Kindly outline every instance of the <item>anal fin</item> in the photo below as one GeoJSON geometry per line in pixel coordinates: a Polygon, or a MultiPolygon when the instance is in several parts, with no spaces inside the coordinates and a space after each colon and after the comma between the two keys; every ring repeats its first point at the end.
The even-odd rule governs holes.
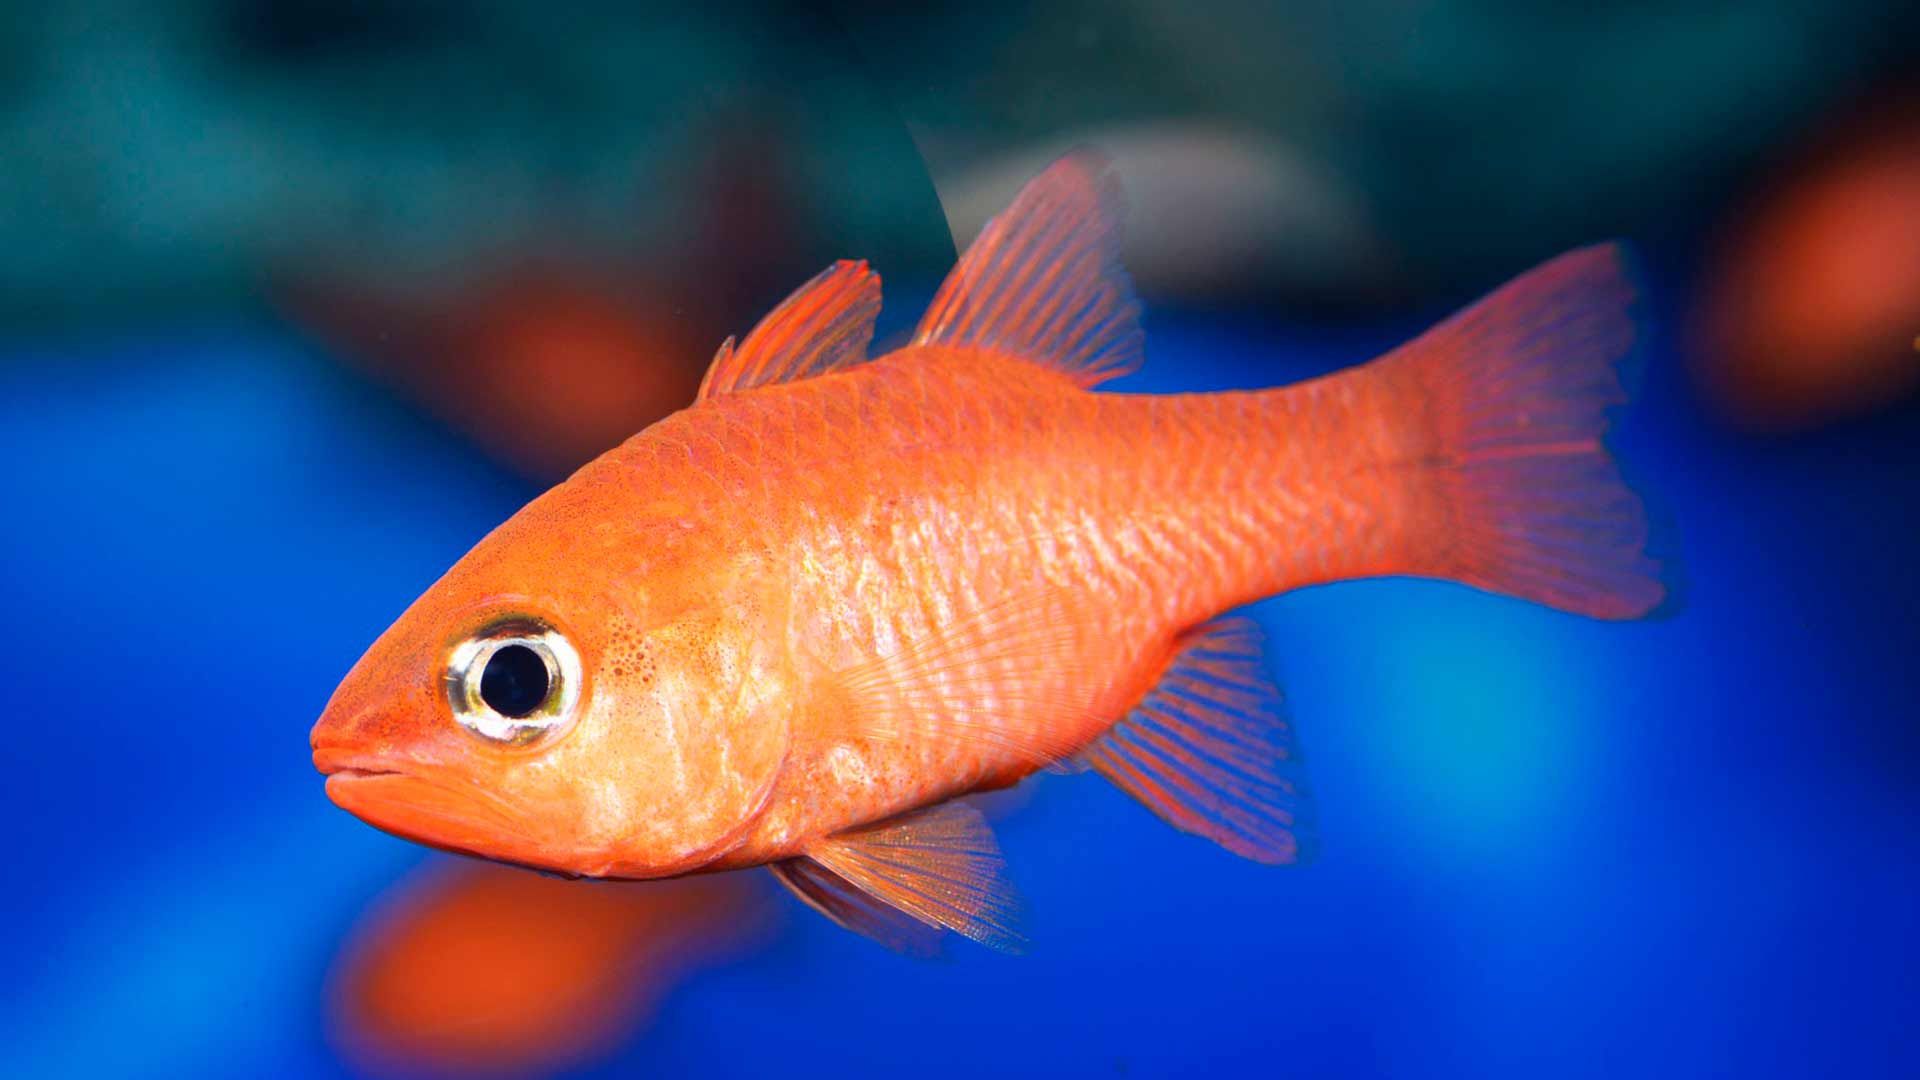
{"type": "Polygon", "coordinates": [[[1229,618],[1206,623],[1185,635],[1151,692],[1124,718],[1081,754],[1081,760],[1178,829],[1205,837],[1242,856],[1266,863],[1298,862],[1305,846],[1307,799],[1296,774],[1297,756],[1277,689],[1263,671],[1260,630],[1249,619],[1229,618]]]}
{"type": "Polygon", "coordinates": [[[945,928],[1001,951],[1021,952],[1026,940],[1017,925],[1018,901],[1005,876],[1005,865],[989,828],[977,810],[960,802],[947,802],[825,838],[807,847],[805,857],[776,865],[775,874],[813,907],[841,925],[903,951],[926,952],[932,935],[945,928]]]}

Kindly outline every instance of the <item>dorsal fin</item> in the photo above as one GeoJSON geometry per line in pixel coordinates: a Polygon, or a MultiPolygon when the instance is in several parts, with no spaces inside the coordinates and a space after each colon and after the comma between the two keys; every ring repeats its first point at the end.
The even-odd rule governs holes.
{"type": "Polygon", "coordinates": [[[1120,259],[1123,197],[1104,157],[1082,149],[1064,156],[1027,184],[1007,209],[989,222],[942,285],[916,331],[912,344],[983,348],[1008,354],[1058,370],[1087,388],[1138,367],[1143,347],[1138,305],[1120,259]]]}
{"type": "Polygon", "coordinates": [[[697,400],[821,374],[865,361],[881,302],[880,278],[862,261],[841,260],[817,275],[770,312],[735,349],[732,337],[723,343],[703,380],[697,400]]]}

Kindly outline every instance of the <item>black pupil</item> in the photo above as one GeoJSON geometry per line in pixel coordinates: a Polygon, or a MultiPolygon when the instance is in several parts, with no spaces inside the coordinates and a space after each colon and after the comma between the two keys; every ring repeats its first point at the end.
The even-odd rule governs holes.
{"type": "Polygon", "coordinates": [[[486,704],[501,715],[512,718],[525,717],[539,708],[546,699],[549,691],[549,675],[545,661],[532,649],[523,645],[513,644],[497,649],[489,659],[481,678],[480,695],[486,704]]]}

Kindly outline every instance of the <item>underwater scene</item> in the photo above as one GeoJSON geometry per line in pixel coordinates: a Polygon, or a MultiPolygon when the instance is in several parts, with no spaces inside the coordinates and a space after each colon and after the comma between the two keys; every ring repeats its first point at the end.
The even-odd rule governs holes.
{"type": "Polygon", "coordinates": [[[0,799],[11,832],[0,1072],[29,1077],[1229,1076],[1369,1077],[1902,1076],[1920,1074],[1920,570],[1920,12],[1889,0],[1599,7],[1443,2],[601,5],[106,1],[8,7],[0,33],[0,589],[12,616],[0,677],[16,712],[0,799]]]}

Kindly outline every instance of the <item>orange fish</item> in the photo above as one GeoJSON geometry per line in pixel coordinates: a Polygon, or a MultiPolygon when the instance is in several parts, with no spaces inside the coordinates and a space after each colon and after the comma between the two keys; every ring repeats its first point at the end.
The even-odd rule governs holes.
{"type": "Polygon", "coordinates": [[[945,928],[1003,949],[1022,943],[999,849],[965,794],[1009,786],[1047,764],[1092,767],[1178,827],[1262,862],[1295,861],[1303,839],[1288,738],[1251,624],[1227,612],[1300,585],[1383,575],[1440,577],[1602,618],[1634,618],[1663,599],[1641,511],[1601,444],[1606,408],[1625,399],[1614,366],[1634,338],[1619,251],[1603,245],[1557,258],[1376,362],[1281,390],[1157,396],[1089,392],[1141,358],[1139,311],[1119,262],[1118,191],[1101,161],[1074,154],[1041,173],[968,249],[904,348],[868,360],[880,282],[864,263],[840,262],[796,292],[738,344],[723,343],[693,406],[653,425],[541,496],[482,540],[375,642],[338,688],[311,736],[333,801],[382,829],[434,846],[588,877],[649,878],[764,865],[830,919],[901,948],[923,948],[945,928]]]}
{"type": "Polygon", "coordinates": [[[1693,319],[1692,367],[1709,399],[1730,420],[1749,429],[1780,432],[1813,428],[1874,410],[1920,387],[1920,364],[1914,363],[1913,348],[1920,316],[1920,92],[1851,120],[1827,125],[1820,139],[1733,220],[1707,261],[1693,319]]]}

